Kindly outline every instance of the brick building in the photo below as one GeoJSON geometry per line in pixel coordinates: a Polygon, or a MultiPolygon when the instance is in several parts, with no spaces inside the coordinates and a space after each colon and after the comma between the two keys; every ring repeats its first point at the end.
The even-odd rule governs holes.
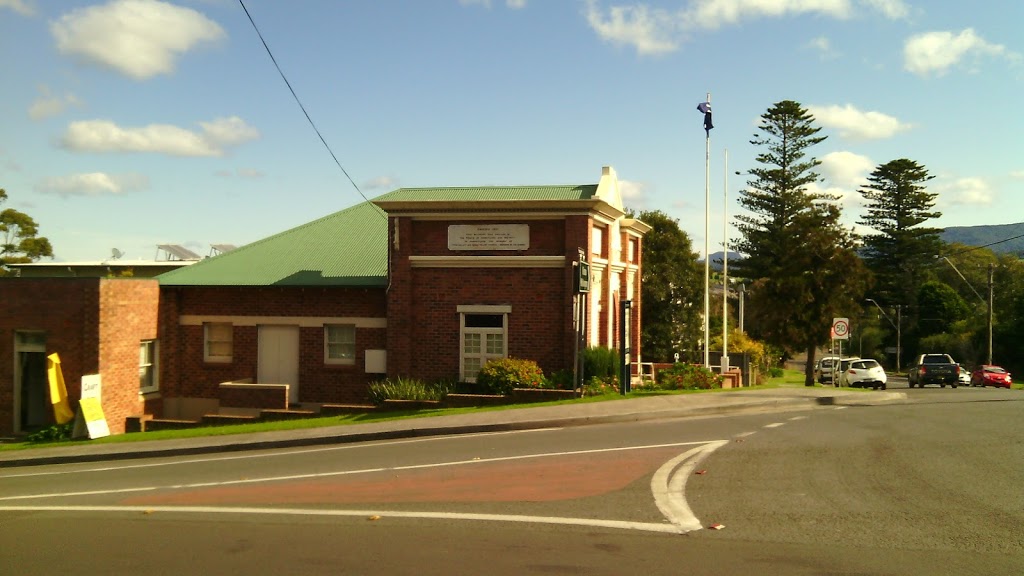
{"type": "Polygon", "coordinates": [[[20,432],[36,421],[25,417],[38,375],[33,367],[13,368],[34,350],[60,351],[72,399],[81,375],[99,372],[103,378],[103,403],[112,432],[123,432],[125,416],[147,414],[191,419],[222,409],[223,383],[286,384],[289,403],[301,405],[363,401],[368,383],[386,376],[472,381],[482,364],[492,358],[511,356],[536,360],[547,374],[573,368],[578,346],[617,347],[619,300],[634,301],[629,332],[635,359],[639,356],[641,251],[648,225],[625,216],[615,171],[606,166],[597,185],[447,188],[403,188],[304,225],[149,280],[83,279],[80,299],[42,313],[37,296],[70,289],[69,279],[11,279],[0,283],[0,337],[16,339],[15,358],[0,354],[0,434],[20,432]],[[125,366],[138,371],[141,346],[154,352],[148,388],[125,378],[125,366]],[[590,266],[590,293],[581,296],[573,289],[581,259],[590,266]],[[73,332],[82,335],[73,343],[66,341],[73,332]],[[104,331],[105,323],[126,329],[104,331]],[[134,361],[121,357],[131,348],[134,361]]]}

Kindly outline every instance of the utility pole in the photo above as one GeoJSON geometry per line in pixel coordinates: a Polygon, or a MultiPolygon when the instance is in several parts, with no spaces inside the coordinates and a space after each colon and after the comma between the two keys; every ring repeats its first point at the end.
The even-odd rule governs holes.
{"type": "Polygon", "coordinates": [[[993,364],[993,320],[994,298],[994,264],[990,262],[988,270],[988,309],[987,320],[988,342],[988,347],[987,364],[993,364]]]}

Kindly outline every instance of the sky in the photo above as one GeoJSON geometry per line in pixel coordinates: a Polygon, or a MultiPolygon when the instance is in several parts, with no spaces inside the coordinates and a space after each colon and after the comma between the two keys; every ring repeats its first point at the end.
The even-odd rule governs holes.
{"type": "Polygon", "coordinates": [[[679,221],[699,252],[716,252],[738,237],[730,219],[741,210],[737,201],[759,149],[751,144],[761,116],[776,102],[794,99],[810,111],[826,140],[809,151],[820,162],[818,189],[840,195],[845,223],[854,228],[865,212],[858,189],[876,166],[906,157],[927,167],[941,217],[929,223],[941,227],[1024,222],[1024,117],[1020,105],[1024,91],[1024,1],[990,0],[983,9],[948,0],[300,0],[135,0],[0,0],[0,185],[10,197],[3,206],[29,214],[52,244],[57,262],[109,260],[115,247],[128,259],[156,259],[159,244],[180,244],[205,257],[213,244],[244,245],[349,207],[400,187],[596,184],[605,165],[616,169],[629,210],[661,210],[679,221]],[[697,106],[710,94],[715,126],[707,135],[697,106]],[[256,25],[292,88],[278,72],[248,16],[256,25]]]}

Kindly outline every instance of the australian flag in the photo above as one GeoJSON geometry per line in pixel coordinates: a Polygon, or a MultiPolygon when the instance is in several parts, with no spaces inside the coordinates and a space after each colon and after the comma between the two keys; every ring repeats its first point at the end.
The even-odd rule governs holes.
{"type": "Polygon", "coordinates": [[[706,136],[710,136],[709,135],[710,130],[714,127],[712,121],[712,113],[711,106],[709,102],[703,102],[697,105],[697,110],[704,114],[704,128],[706,132],[706,136]]]}

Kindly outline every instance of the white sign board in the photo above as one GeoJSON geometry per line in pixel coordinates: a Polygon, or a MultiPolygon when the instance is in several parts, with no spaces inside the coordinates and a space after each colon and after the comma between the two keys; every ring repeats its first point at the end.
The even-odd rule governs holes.
{"type": "Polygon", "coordinates": [[[76,438],[87,436],[92,439],[110,435],[109,428],[102,409],[101,378],[99,374],[83,375],[81,382],[81,398],[79,404],[79,410],[75,419],[72,436],[76,438]]]}
{"type": "Polygon", "coordinates": [[[832,323],[831,336],[832,339],[845,340],[849,339],[849,331],[850,327],[848,318],[834,318],[832,323]]]}
{"type": "Polygon", "coordinates": [[[527,250],[529,246],[529,225],[523,224],[485,224],[481,225],[449,225],[448,230],[448,249],[454,251],[481,250],[505,250],[514,251],[527,250]]]}

